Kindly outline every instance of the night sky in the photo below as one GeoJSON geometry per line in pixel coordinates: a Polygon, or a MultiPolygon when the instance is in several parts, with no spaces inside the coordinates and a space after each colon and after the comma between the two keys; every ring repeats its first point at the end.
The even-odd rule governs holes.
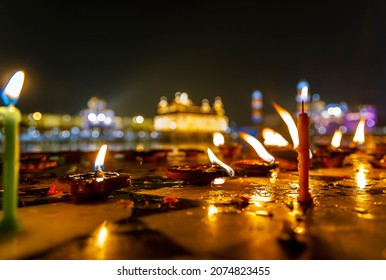
{"type": "Polygon", "coordinates": [[[274,112],[271,100],[290,110],[295,110],[296,85],[302,79],[307,79],[311,93],[317,93],[327,102],[347,101],[350,107],[363,103],[376,104],[381,117],[385,116],[386,90],[386,1],[307,1],[199,0],[195,1],[137,1],[109,1],[84,4],[66,1],[38,2],[2,1],[0,5],[0,77],[3,86],[16,70],[25,70],[26,78],[18,105],[24,114],[32,112],[77,114],[93,95],[106,100],[108,107],[121,116],[133,116],[139,114],[149,117],[154,116],[159,99],[164,95],[171,101],[177,91],[188,93],[193,102],[200,105],[202,99],[207,98],[212,104],[216,96],[222,97],[226,113],[232,121],[240,125],[249,124],[251,117],[251,93],[257,89],[263,93],[264,112],[274,112]]]}

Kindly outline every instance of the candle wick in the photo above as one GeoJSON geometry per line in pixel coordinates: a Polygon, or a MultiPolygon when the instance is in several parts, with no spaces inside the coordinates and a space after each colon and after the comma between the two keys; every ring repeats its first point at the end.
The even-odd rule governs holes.
{"type": "Polygon", "coordinates": [[[302,101],[302,113],[304,113],[304,101],[302,101]]]}
{"type": "Polygon", "coordinates": [[[97,166],[96,168],[95,175],[96,177],[101,178],[105,178],[105,175],[101,167],[102,166],[97,166]]]}

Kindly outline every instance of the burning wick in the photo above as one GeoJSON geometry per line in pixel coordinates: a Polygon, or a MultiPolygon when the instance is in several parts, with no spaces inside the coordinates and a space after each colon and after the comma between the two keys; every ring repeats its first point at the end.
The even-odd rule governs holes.
{"type": "Polygon", "coordinates": [[[310,142],[309,133],[310,119],[307,113],[304,112],[304,100],[306,96],[308,89],[307,87],[304,87],[301,94],[302,100],[302,112],[298,116],[298,121],[297,128],[298,126],[299,145],[297,149],[298,153],[298,159],[299,181],[299,192],[298,201],[301,203],[311,204],[313,201],[311,196],[309,192],[309,174],[310,158],[309,154],[310,148],[310,142]]]}
{"type": "Polygon", "coordinates": [[[107,149],[107,145],[102,145],[97,156],[94,166],[95,176],[98,178],[105,178],[104,167],[104,160],[107,149]]]}
{"type": "Polygon", "coordinates": [[[212,164],[216,164],[223,168],[227,173],[230,178],[233,178],[235,176],[235,172],[231,167],[224,163],[216,157],[214,153],[212,152],[210,148],[208,148],[207,151],[209,158],[212,164]]]}

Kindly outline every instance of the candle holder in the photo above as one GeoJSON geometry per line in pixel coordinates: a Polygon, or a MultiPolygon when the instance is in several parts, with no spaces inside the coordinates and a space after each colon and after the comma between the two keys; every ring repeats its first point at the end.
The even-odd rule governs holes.
{"type": "Polygon", "coordinates": [[[207,184],[219,177],[223,177],[228,176],[224,169],[217,165],[192,164],[188,165],[179,165],[169,166],[166,171],[166,174],[169,178],[181,180],[186,184],[207,184]]]}
{"type": "Polygon", "coordinates": [[[231,166],[235,168],[237,173],[243,173],[247,175],[248,176],[265,176],[270,175],[271,172],[275,169],[279,167],[279,163],[278,161],[270,162],[265,161],[261,159],[245,159],[243,160],[239,160],[231,163],[231,166]],[[237,171],[237,169],[240,169],[244,171],[244,172],[237,171]]]}
{"type": "Polygon", "coordinates": [[[109,172],[102,172],[102,174],[97,171],[95,172],[91,172],[80,174],[74,174],[61,176],[56,179],[55,182],[56,189],[63,192],[70,193],[73,199],[78,202],[85,201],[89,201],[105,199],[109,197],[112,193],[115,190],[129,187],[131,184],[131,176],[125,173],[109,172]]]}

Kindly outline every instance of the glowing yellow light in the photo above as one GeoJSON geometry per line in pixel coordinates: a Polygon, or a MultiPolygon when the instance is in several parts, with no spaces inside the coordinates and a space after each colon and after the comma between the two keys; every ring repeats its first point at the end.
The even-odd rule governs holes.
{"type": "Polygon", "coordinates": [[[100,169],[103,167],[104,163],[105,156],[107,149],[107,145],[102,145],[98,153],[95,163],[95,170],[100,169]]]}
{"type": "Polygon", "coordinates": [[[219,212],[217,207],[213,205],[210,205],[208,209],[208,216],[210,217],[218,213],[219,212]]]}
{"type": "Polygon", "coordinates": [[[365,131],[364,133],[365,127],[365,119],[363,118],[361,118],[356,129],[356,131],[354,136],[353,141],[359,145],[364,143],[365,141],[365,131]]]}
{"type": "Polygon", "coordinates": [[[256,152],[264,161],[269,162],[274,162],[275,160],[275,158],[270,154],[267,151],[262,144],[261,144],[259,140],[258,140],[254,137],[246,133],[242,132],[241,131],[240,135],[242,139],[243,139],[253,147],[256,152]]]}
{"type": "Polygon", "coordinates": [[[362,189],[366,187],[367,181],[366,174],[366,170],[365,166],[361,165],[360,165],[357,173],[356,174],[356,181],[359,188],[362,189]]]}
{"type": "Polygon", "coordinates": [[[269,128],[264,128],[262,132],[262,133],[264,140],[264,144],[268,146],[273,146],[284,147],[289,145],[288,141],[278,133],[275,131],[269,128]]]}
{"type": "Polygon", "coordinates": [[[283,120],[286,124],[289,130],[289,132],[291,136],[293,144],[293,148],[295,149],[297,148],[299,144],[299,140],[297,127],[292,117],[289,112],[285,110],[285,109],[274,102],[272,102],[275,109],[279,114],[283,120]]]}
{"type": "Polygon", "coordinates": [[[102,247],[103,247],[107,239],[108,235],[108,230],[105,223],[100,228],[98,233],[97,236],[97,246],[101,248],[102,247]]]}
{"type": "Polygon", "coordinates": [[[24,72],[20,71],[19,71],[13,75],[6,86],[4,90],[4,94],[8,97],[12,99],[18,99],[19,96],[24,82],[24,76],[25,78],[24,72]]]}
{"type": "Polygon", "coordinates": [[[33,119],[37,121],[41,119],[42,118],[42,114],[39,112],[35,112],[35,114],[34,112],[32,116],[33,118],[33,119]]]}
{"type": "Polygon", "coordinates": [[[224,144],[225,142],[224,135],[223,137],[222,133],[216,132],[213,135],[213,142],[215,146],[219,146],[224,144]]]}
{"type": "Polygon", "coordinates": [[[340,130],[336,130],[331,141],[331,146],[334,148],[336,148],[340,147],[342,136],[342,132],[340,130]]]}
{"type": "Polygon", "coordinates": [[[209,158],[211,162],[219,165],[227,172],[230,177],[233,177],[235,175],[235,171],[229,166],[224,163],[216,157],[214,153],[212,152],[210,148],[208,148],[207,151],[209,158]]]}
{"type": "Polygon", "coordinates": [[[140,115],[139,116],[135,116],[134,118],[134,122],[138,124],[142,124],[144,121],[144,117],[140,115]]]}

